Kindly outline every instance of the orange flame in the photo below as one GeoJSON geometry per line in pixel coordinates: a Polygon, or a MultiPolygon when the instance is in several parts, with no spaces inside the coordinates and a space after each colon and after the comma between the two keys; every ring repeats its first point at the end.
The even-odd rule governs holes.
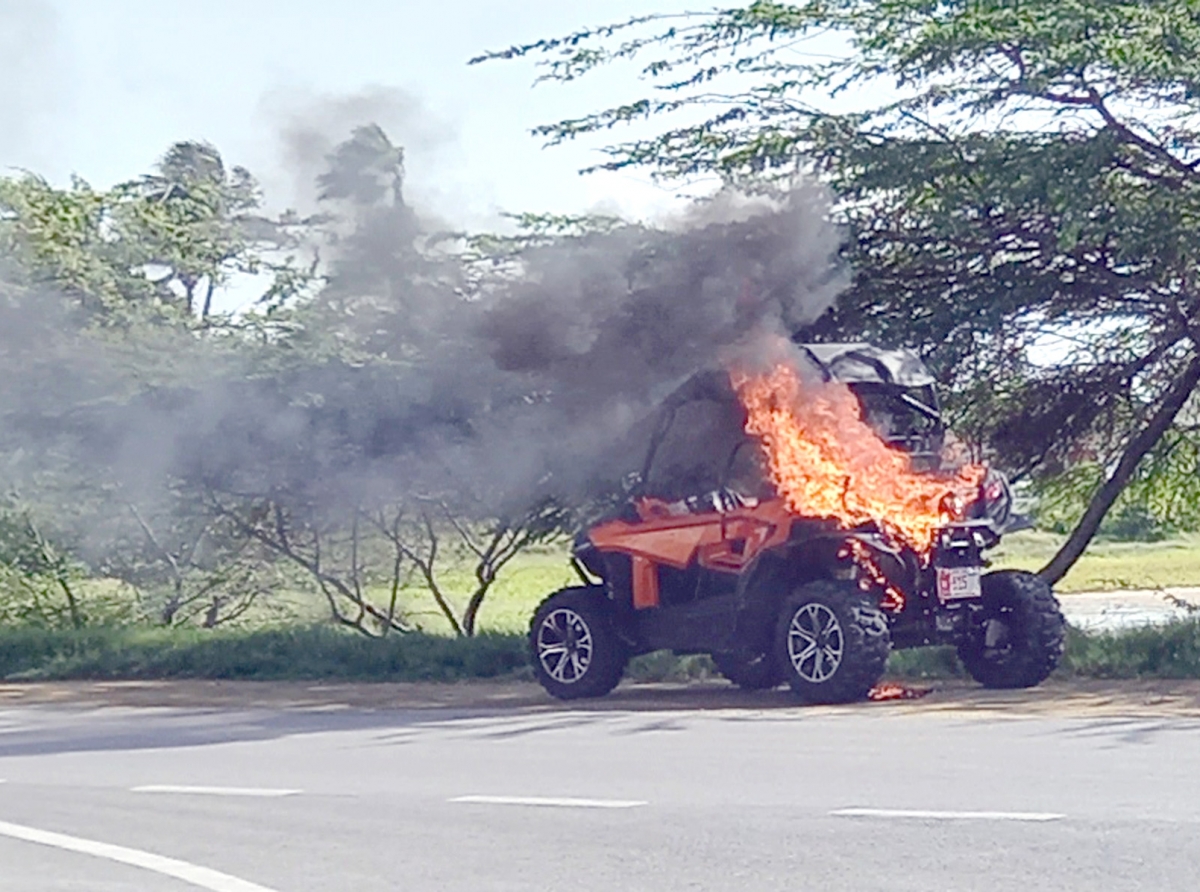
{"type": "Polygon", "coordinates": [[[872,701],[909,700],[922,698],[932,692],[932,687],[912,687],[890,682],[880,682],[867,693],[867,698],[872,701]]]}
{"type": "Polygon", "coordinates": [[[747,413],[746,431],[760,440],[774,484],[792,512],[803,516],[834,520],[845,529],[873,522],[884,534],[924,555],[931,550],[937,529],[952,519],[945,507],[949,501],[967,504],[974,500],[985,469],[975,465],[963,467],[951,476],[914,472],[909,455],[889,448],[861,417],[858,399],[846,384],[834,383],[806,384],[794,368],[782,362],[763,374],[732,371],[731,381],[747,413]]]}
{"type": "Polygon", "coordinates": [[[862,572],[859,586],[868,589],[875,586],[884,594],[880,604],[883,609],[898,612],[903,610],[907,599],[902,591],[894,585],[876,562],[869,547],[859,540],[850,540],[843,550],[839,551],[839,557],[851,560],[862,572]]]}

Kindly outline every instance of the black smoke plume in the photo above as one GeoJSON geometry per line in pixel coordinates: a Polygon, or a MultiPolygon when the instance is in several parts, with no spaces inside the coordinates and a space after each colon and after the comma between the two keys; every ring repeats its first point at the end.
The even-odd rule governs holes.
{"type": "Polygon", "coordinates": [[[573,505],[641,467],[657,408],[691,378],[718,365],[724,351],[764,335],[789,335],[824,313],[844,283],[836,260],[837,234],[827,222],[824,195],[811,185],[767,197],[725,191],[664,226],[610,225],[598,230],[509,242],[489,256],[469,255],[405,201],[403,155],[378,128],[365,127],[330,155],[318,189],[328,225],[319,237],[325,283],[316,295],[273,317],[268,334],[150,338],[157,375],[126,375],[127,351],[141,349],[110,333],[72,345],[60,332],[38,330],[62,362],[22,372],[18,355],[29,347],[30,291],[8,301],[0,351],[10,375],[0,405],[8,454],[72,456],[93,477],[144,495],[183,482],[219,494],[290,501],[319,509],[417,496],[441,499],[463,512],[490,518],[548,497],[573,505]]]}

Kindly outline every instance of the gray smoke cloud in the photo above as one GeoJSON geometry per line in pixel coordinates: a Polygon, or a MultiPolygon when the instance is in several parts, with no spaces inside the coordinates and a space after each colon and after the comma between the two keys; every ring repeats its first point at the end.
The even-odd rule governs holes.
{"type": "Polygon", "coordinates": [[[393,86],[371,85],[349,94],[326,94],[285,87],[268,92],[259,102],[259,114],[275,134],[277,157],[276,167],[264,176],[268,202],[278,202],[307,215],[321,210],[316,181],[328,169],[328,157],[355,127],[373,121],[396,143],[404,147],[407,165],[419,188],[408,197],[419,208],[426,204],[421,190],[431,188],[433,179],[442,174],[437,160],[444,154],[453,154],[458,139],[454,126],[431,110],[421,98],[408,91],[393,86]]]}
{"type": "MultiPolygon", "coordinates": [[[[528,479],[542,472],[563,492],[579,492],[591,477],[639,470],[660,404],[689,385],[699,402],[730,403],[721,363],[728,350],[755,351],[755,344],[793,332],[817,319],[832,304],[845,282],[836,261],[837,231],[827,223],[825,194],[813,185],[801,185],[778,197],[748,196],[728,189],[657,231],[634,226],[529,253],[521,279],[490,297],[478,332],[498,374],[528,375],[531,389],[548,396],[516,417],[520,420],[497,437],[516,441],[509,453],[525,456],[528,479]],[[521,431],[537,431],[536,436],[522,438],[521,431]],[[703,384],[687,383],[699,374],[703,384]]],[[[731,427],[697,422],[697,432],[731,427]]],[[[723,454],[724,444],[709,440],[707,451],[723,454]]]]}
{"type": "MultiPolygon", "coordinates": [[[[434,496],[483,517],[515,511],[544,496],[578,503],[640,469],[663,403],[689,393],[717,408],[698,411],[687,450],[706,452],[709,466],[724,455],[729,392],[720,364],[730,349],[753,352],[755,343],[789,335],[824,314],[845,283],[824,191],[808,183],[772,196],[724,191],[661,226],[624,225],[528,247],[475,278],[453,251],[439,250],[431,222],[406,202],[397,172],[381,162],[391,150],[381,128],[361,128],[351,142],[335,146],[327,130],[364,108],[333,103],[307,123],[293,121],[285,131],[294,164],[341,217],[326,247],[327,285],[307,308],[299,330],[268,346],[166,333],[135,346],[110,331],[102,337],[66,337],[33,291],[9,289],[0,310],[0,362],[12,375],[0,396],[0,425],[7,455],[23,455],[25,482],[46,469],[48,456],[65,457],[136,498],[152,498],[182,479],[236,497],[285,499],[321,510],[419,495],[434,496]],[[26,373],[20,366],[35,343],[48,358],[26,373]],[[137,383],[147,362],[155,364],[152,387],[137,383]]],[[[658,484],[663,491],[706,481],[685,469],[658,484]]]]}

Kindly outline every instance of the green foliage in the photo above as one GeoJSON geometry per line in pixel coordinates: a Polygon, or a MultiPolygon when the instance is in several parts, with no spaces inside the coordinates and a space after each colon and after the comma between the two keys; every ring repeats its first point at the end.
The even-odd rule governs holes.
{"type": "Polygon", "coordinates": [[[186,318],[198,313],[204,319],[210,315],[215,290],[226,282],[233,271],[258,273],[261,260],[253,250],[252,224],[257,221],[262,229],[269,229],[269,222],[251,217],[259,205],[258,186],[248,171],[237,166],[227,174],[221,155],[209,144],[184,142],[173,145],[158,164],[154,173],[113,189],[112,227],[115,239],[128,246],[130,268],[144,270],[156,296],[166,305],[179,303],[186,318]]]}
{"type": "MultiPolygon", "coordinates": [[[[1194,531],[1200,528],[1200,443],[1194,431],[1176,429],[1165,435],[1141,464],[1100,528],[1100,534],[1115,539],[1133,539],[1152,541],[1173,533],[1194,531]]],[[[1058,475],[1034,481],[1033,489],[1039,501],[1037,516],[1040,527],[1057,532],[1068,532],[1082,515],[1092,494],[1103,479],[1104,470],[1096,461],[1080,461],[1058,475]]]]}
{"type": "Polygon", "coordinates": [[[26,625],[64,628],[72,626],[69,608],[55,579],[50,576],[24,572],[8,564],[0,562],[0,626],[26,625]]]}
{"type": "MultiPolygon", "coordinates": [[[[472,411],[429,395],[447,341],[477,337],[459,286],[465,281],[461,258],[429,249],[421,222],[403,197],[403,151],[373,124],[359,128],[330,154],[328,170],[318,179],[322,216],[262,218],[257,183],[245,168],[228,168],[215,148],[200,142],[175,143],[148,174],[102,192],[79,180],[61,190],[32,175],[0,180],[0,255],[11,283],[0,284],[0,373],[8,383],[0,399],[0,486],[19,485],[54,524],[54,540],[86,548],[91,573],[128,584],[147,615],[164,624],[217,625],[242,618],[259,600],[286,588],[323,595],[334,618],[365,632],[410,629],[398,604],[400,589],[426,588],[451,626],[471,635],[483,599],[507,562],[522,549],[558,535],[560,510],[545,502],[501,508],[451,474],[436,487],[381,482],[408,479],[414,462],[393,459],[440,420],[457,440],[476,422],[467,412],[496,412],[486,395],[472,411]],[[213,293],[237,273],[275,273],[259,309],[233,318],[213,314],[213,293]],[[464,559],[473,563],[463,591],[446,591],[441,579],[464,559]],[[333,260],[301,269],[290,253],[331,248],[333,260]],[[388,423],[409,439],[403,442],[364,442],[379,434],[396,438],[388,423]],[[367,590],[383,588],[382,606],[372,603],[367,590]]],[[[18,600],[27,622],[56,590],[27,573],[18,600]]],[[[65,576],[46,576],[68,595],[65,576]]],[[[92,621],[72,606],[73,624],[92,621]]]]}
{"type": "Polygon", "coordinates": [[[968,677],[965,669],[959,661],[954,647],[943,646],[893,651],[889,657],[885,676],[890,678],[913,679],[959,679],[968,677]]]}
{"type": "Polygon", "coordinates": [[[670,651],[662,650],[639,656],[630,661],[624,677],[631,681],[644,683],[663,682],[682,682],[712,680],[722,678],[708,654],[678,655],[670,651]]]}
{"type": "Polygon", "coordinates": [[[144,299],[148,294],[148,284],[131,274],[123,246],[110,233],[112,198],[76,178],[68,189],[56,189],[32,173],[17,177],[0,179],[0,253],[16,258],[27,284],[51,283],[74,297],[89,316],[104,316],[116,312],[123,304],[144,299]]]}
{"type": "Polygon", "coordinates": [[[1166,538],[1171,531],[1165,528],[1160,522],[1144,505],[1128,505],[1116,509],[1107,516],[1099,531],[1099,536],[1120,541],[1138,541],[1145,542],[1160,541],[1166,538]]]}
{"type": "MultiPolygon", "coordinates": [[[[1106,633],[1084,632],[1069,626],[1065,655],[1054,676],[1112,679],[1161,678],[1167,679],[1200,678],[1200,617],[1194,616],[1162,624],[1106,633]]],[[[916,679],[967,678],[953,647],[938,647],[894,652],[889,659],[888,676],[916,679]]]]}
{"type": "Polygon", "coordinates": [[[1200,678],[1200,617],[1193,616],[1160,626],[1150,626],[1108,634],[1086,634],[1072,629],[1069,635],[1062,673],[1084,677],[1120,679],[1143,678],[1200,678]]]}
{"type": "Polygon", "coordinates": [[[75,587],[82,574],[82,568],[45,536],[27,511],[19,511],[10,506],[0,504],[0,623],[17,623],[55,627],[81,627],[87,620],[79,605],[75,587]]]}
{"type": "Polygon", "coordinates": [[[486,633],[467,640],[417,633],[384,639],[372,639],[328,627],[299,627],[253,630],[220,629],[211,631],[143,628],[102,628],[75,630],[0,627],[0,678],[25,680],[202,678],[215,679],[347,679],[381,681],[451,681],[509,676],[527,669],[527,648],[523,635],[486,633]]]}
{"type": "Polygon", "coordinates": [[[275,282],[266,290],[269,299],[278,304],[305,287],[311,277],[295,266],[293,255],[280,256],[297,243],[289,219],[270,221],[257,213],[260,201],[257,183],[247,170],[238,166],[227,172],[219,152],[207,143],[179,142],[168,149],[153,173],[102,192],[76,177],[67,188],[57,188],[32,173],[0,179],[0,254],[15,256],[26,285],[48,285],[71,296],[88,321],[126,326],[140,322],[182,324],[210,318],[214,293],[236,272],[273,274],[275,282]]]}
{"type": "MultiPolygon", "coordinates": [[[[205,678],[210,679],[334,679],[368,681],[451,681],[502,677],[529,678],[527,647],[523,634],[484,633],[468,640],[420,633],[377,640],[324,626],[248,630],[226,629],[211,631],[153,628],[97,628],[78,630],[28,627],[0,628],[0,678],[9,680],[205,678]]],[[[1200,617],[1157,626],[1099,635],[1070,630],[1066,654],[1056,677],[1121,678],[1200,678],[1200,617]]],[[[657,652],[632,661],[627,676],[637,682],[712,680],[718,677],[708,657],[657,652]]],[[[952,647],[897,651],[889,658],[888,677],[909,679],[965,678],[952,647]]]]}

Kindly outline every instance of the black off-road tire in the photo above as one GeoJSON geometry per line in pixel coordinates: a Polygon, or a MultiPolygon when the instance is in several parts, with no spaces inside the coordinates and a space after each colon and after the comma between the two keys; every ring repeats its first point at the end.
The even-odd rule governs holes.
{"type": "Polygon", "coordinates": [[[740,653],[725,652],[711,653],[714,664],[724,677],[744,690],[760,690],[773,689],[784,682],[784,674],[774,653],[765,653],[752,658],[740,653]]]}
{"type": "Polygon", "coordinates": [[[537,679],[546,691],[556,698],[565,700],[604,696],[620,682],[628,660],[628,649],[613,627],[612,610],[601,586],[564,589],[546,598],[536,610],[531,622],[529,640],[531,662],[537,679]]]}
{"type": "Polygon", "coordinates": [[[793,691],[806,702],[817,704],[847,703],[863,699],[882,677],[890,650],[890,639],[888,623],[875,598],[850,581],[823,580],[806,583],[784,602],[777,622],[775,639],[776,659],[793,691]]]}
{"type": "Polygon", "coordinates": [[[958,647],[959,658],[973,678],[985,687],[999,689],[1027,688],[1035,686],[1047,678],[1056,667],[1065,649],[1066,624],[1058,602],[1048,584],[1035,574],[1023,571],[1006,570],[986,574],[982,580],[983,619],[978,629],[958,647]]]}

